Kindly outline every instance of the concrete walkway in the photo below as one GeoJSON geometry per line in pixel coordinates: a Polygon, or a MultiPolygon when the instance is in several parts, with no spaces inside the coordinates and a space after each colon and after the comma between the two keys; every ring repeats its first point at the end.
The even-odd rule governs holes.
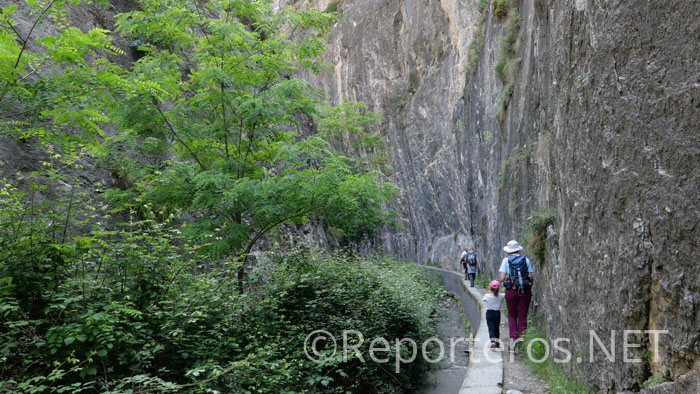
{"type": "Polygon", "coordinates": [[[501,351],[494,351],[490,350],[490,338],[485,317],[486,309],[482,301],[483,294],[475,287],[473,289],[462,277],[462,273],[459,273],[462,285],[467,294],[473,298],[474,302],[478,304],[480,308],[481,316],[477,326],[472,323],[475,330],[475,334],[472,352],[471,353],[466,375],[460,389],[459,394],[479,393],[480,394],[498,394],[502,393],[503,387],[503,359],[501,351]]]}
{"type": "MultiPolygon", "coordinates": [[[[524,363],[522,355],[518,352],[514,352],[506,348],[503,353],[503,392],[507,394],[513,393],[530,394],[546,394],[546,382],[539,377],[533,374],[530,368],[524,363]]],[[[509,332],[507,315],[502,311],[500,330],[500,338],[503,344],[509,344],[509,332]]],[[[475,287],[482,298],[487,292],[486,288],[479,287],[475,287]]]]}
{"type": "Polygon", "coordinates": [[[445,287],[448,291],[452,291],[460,298],[464,312],[471,325],[474,336],[466,374],[457,394],[500,394],[503,390],[503,361],[502,352],[489,350],[490,340],[485,317],[485,308],[482,302],[482,295],[477,287],[471,288],[463,278],[463,273],[428,266],[424,266],[424,268],[441,273],[445,287]]]}

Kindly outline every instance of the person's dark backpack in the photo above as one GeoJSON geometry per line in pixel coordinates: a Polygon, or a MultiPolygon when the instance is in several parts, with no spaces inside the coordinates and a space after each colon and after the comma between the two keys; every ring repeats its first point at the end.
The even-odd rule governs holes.
{"type": "Polygon", "coordinates": [[[530,284],[528,268],[525,255],[510,255],[508,258],[508,271],[503,285],[508,289],[516,289],[520,290],[524,289],[530,284]]]}
{"type": "Polygon", "coordinates": [[[468,252],[466,256],[466,260],[468,265],[473,267],[477,265],[477,261],[476,254],[472,252],[468,252]]]}

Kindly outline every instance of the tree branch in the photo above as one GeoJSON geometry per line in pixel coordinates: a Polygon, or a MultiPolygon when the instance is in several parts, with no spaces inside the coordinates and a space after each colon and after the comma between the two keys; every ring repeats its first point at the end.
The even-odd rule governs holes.
{"type": "MultiPolygon", "coordinates": [[[[39,22],[44,16],[52,6],[56,0],[52,0],[47,6],[40,14],[34,22],[29,31],[27,35],[24,39],[20,38],[23,41],[22,46],[16,60],[14,66],[11,68],[16,69],[21,59],[26,48],[32,33],[34,29],[39,22]]],[[[0,101],[3,100],[7,91],[0,94],[0,101]]],[[[9,79],[5,84],[6,89],[10,84],[9,79]]],[[[15,30],[15,33],[19,36],[19,35],[15,30]]]]}
{"type": "Polygon", "coordinates": [[[154,105],[157,109],[162,118],[173,135],[180,144],[187,150],[190,155],[198,164],[203,171],[207,171],[207,169],[200,160],[197,156],[183,140],[179,136],[170,122],[162,111],[158,102],[153,96],[152,101],[154,105]]]}
{"type": "Polygon", "coordinates": [[[14,33],[20,41],[24,44],[25,42],[24,37],[23,39],[17,30],[16,30],[10,21],[9,15],[5,14],[1,8],[0,10],[0,14],[3,15],[7,16],[8,21],[7,22],[9,23],[7,23],[9,27],[14,33]]]}

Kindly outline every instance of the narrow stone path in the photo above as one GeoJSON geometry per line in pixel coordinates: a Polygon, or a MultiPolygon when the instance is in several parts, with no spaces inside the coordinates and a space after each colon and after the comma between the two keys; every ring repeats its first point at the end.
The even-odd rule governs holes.
{"type": "MultiPolygon", "coordinates": [[[[531,372],[529,367],[525,365],[520,354],[516,352],[512,353],[508,350],[509,337],[508,324],[505,311],[501,310],[502,314],[500,328],[500,338],[506,349],[503,353],[504,371],[503,392],[507,394],[516,394],[519,392],[525,394],[545,394],[546,382],[531,372]]],[[[477,286],[478,290],[482,295],[487,293],[487,289],[477,286]]]]}

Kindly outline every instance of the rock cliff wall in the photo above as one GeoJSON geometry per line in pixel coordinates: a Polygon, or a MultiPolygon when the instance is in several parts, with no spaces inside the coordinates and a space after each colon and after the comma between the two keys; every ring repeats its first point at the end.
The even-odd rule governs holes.
{"type": "MultiPolygon", "coordinates": [[[[405,0],[369,1],[346,0],[331,3],[342,12],[341,22],[328,37],[328,61],[335,65],[334,73],[317,79],[333,99],[363,100],[385,117],[381,130],[392,149],[393,179],[403,190],[397,204],[404,216],[404,231],[386,231],[379,242],[385,250],[400,256],[454,267],[461,245],[476,245],[488,270],[495,275],[506,241],[527,235],[533,213],[552,210],[557,221],[544,232],[546,247],[542,258],[535,258],[536,284],[532,316],[550,338],[570,338],[573,361],[567,365],[599,392],[639,390],[644,379],[652,375],[697,384],[698,375],[685,375],[700,368],[700,279],[694,254],[700,235],[700,177],[696,164],[700,158],[700,67],[698,55],[700,30],[700,2],[522,0],[509,2],[518,12],[499,11],[494,4],[479,10],[479,2],[405,0]],[[623,330],[668,330],[657,343],[646,332],[630,334],[627,341],[644,345],[627,353],[642,362],[624,362],[623,330]],[[590,333],[592,329],[609,349],[611,335],[615,337],[614,361],[610,361],[590,333]]],[[[311,4],[324,10],[331,2],[318,1],[311,4]]]]}

